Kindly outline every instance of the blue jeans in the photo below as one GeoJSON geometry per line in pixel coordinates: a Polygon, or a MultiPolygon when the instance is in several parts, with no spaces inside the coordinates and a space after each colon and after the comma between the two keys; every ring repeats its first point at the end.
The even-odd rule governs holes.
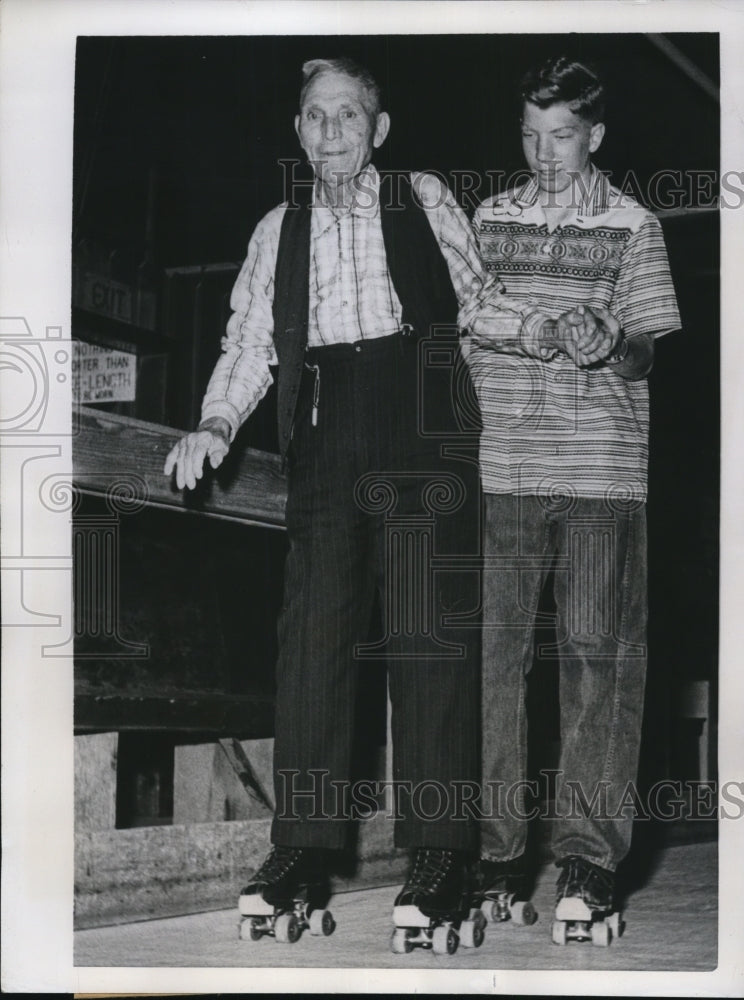
{"type": "Polygon", "coordinates": [[[574,853],[613,871],[629,849],[633,822],[632,808],[622,808],[637,776],[646,669],[647,582],[646,514],[643,502],[561,496],[547,497],[490,494],[485,497],[485,563],[483,589],[482,741],[485,820],[481,824],[481,855],[492,860],[509,860],[524,853],[527,829],[524,789],[527,761],[526,676],[533,662],[534,628],[540,594],[551,569],[554,573],[556,643],[539,654],[559,661],[561,750],[552,841],[555,859],[574,853]]]}

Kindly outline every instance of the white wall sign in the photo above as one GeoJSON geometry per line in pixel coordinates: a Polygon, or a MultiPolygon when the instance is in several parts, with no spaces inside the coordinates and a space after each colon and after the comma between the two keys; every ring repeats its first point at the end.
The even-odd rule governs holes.
{"type": "Polygon", "coordinates": [[[74,341],[72,363],[72,389],[75,402],[84,404],[120,401],[133,401],[136,397],[136,354],[110,349],[80,341],[74,341]]]}

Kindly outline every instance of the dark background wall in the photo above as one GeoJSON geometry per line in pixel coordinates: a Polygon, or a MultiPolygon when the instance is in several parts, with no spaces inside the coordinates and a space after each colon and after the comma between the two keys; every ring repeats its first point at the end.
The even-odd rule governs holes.
{"type": "MultiPolygon", "coordinates": [[[[380,80],[393,127],[375,162],[384,167],[436,170],[446,174],[468,213],[497,186],[496,171],[507,177],[522,168],[515,83],[526,67],[552,50],[596,59],[608,82],[607,136],[595,159],[599,167],[651,208],[694,210],[661,215],[685,328],[660,341],[651,380],[652,414],[649,511],[650,539],[650,655],[647,724],[642,768],[648,779],[688,768],[675,749],[674,697],[685,679],[704,678],[715,687],[717,671],[718,405],[718,218],[709,197],[719,168],[718,102],[644,35],[490,35],[462,36],[79,38],[77,49],[74,154],[73,251],[85,240],[115,252],[124,272],[147,259],[149,280],[159,290],[165,268],[241,260],[251,231],[261,216],[284,197],[282,159],[302,157],[293,127],[303,60],[348,53],[366,64],[380,80]],[[476,192],[463,188],[462,171],[479,178],[476,192]]],[[[105,663],[79,665],[78,681],[89,690],[113,677],[121,690],[131,679],[168,688],[186,677],[192,689],[207,684],[210,648],[217,649],[226,690],[243,691],[252,684],[269,691],[283,539],[275,534],[270,542],[237,525],[197,525],[198,519],[152,512],[128,520],[121,597],[132,640],[148,641],[154,651],[143,678],[105,663]],[[157,613],[140,580],[153,578],[148,559],[167,577],[169,549],[173,582],[189,575],[188,545],[197,553],[198,581],[182,591],[161,581],[157,613]],[[183,619],[186,600],[195,635],[173,627],[183,619]],[[239,608],[249,608],[243,631],[235,626],[239,608]]],[[[161,302],[156,333],[130,332],[137,352],[155,358],[136,404],[120,404],[121,411],[189,428],[216,356],[233,272],[226,271],[211,292],[216,301],[196,325],[186,298],[166,313],[161,302]]],[[[665,36],[706,80],[718,83],[718,35],[665,36]]],[[[555,734],[555,663],[537,663],[531,684],[538,731],[555,734]]],[[[274,445],[271,394],[238,440],[269,449],[274,445]]],[[[76,337],[112,336],[111,325],[77,314],[76,337]]]]}
{"type": "MultiPolygon", "coordinates": [[[[632,168],[645,192],[650,179],[661,170],[716,170],[718,165],[718,111],[715,103],[643,35],[542,35],[201,38],[80,38],[77,46],[74,233],[111,235],[121,244],[140,246],[144,231],[148,170],[158,166],[156,233],[158,263],[171,266],[242,258],[249,234],[260,217],[283,197],[279,159],[302,156],[293,127],[303,60],[349,53],[367,65],[380,80],[392,121],[390,135],[376,157],[379,164],[403,169],[470,170],[482,175],[495,169],[510,173],[522,167],[515,83],[526,67],[549,52],[565,50],[597,61],[605,74],[610,94],[607,135],[595,161],[618,181],[632,168]]],[[[719,74],[716,34],[668,36],[716,83],[719,74]]]]}

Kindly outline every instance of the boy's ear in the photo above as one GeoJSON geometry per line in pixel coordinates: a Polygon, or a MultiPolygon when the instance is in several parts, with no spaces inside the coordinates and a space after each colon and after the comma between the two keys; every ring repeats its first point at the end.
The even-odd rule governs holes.
{"type": "Polygon", "coordinates": [[[589,149],[590,153],[594,153],[600,146],[605,133],[605,125],[600,122],[592,126],[590,133],[590,138],[589,149]]]}

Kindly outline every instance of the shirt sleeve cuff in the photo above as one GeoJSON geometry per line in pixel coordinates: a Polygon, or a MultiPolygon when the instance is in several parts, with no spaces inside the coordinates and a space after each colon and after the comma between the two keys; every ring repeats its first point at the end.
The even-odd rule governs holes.
{"type": "Polygon", "coordinates": [[[201,417],[201,421],[216,417],[224,418],[227,422],[230,428],[230,444],[233,441],[241,424],[240,416],[235,408],[228,401],[214,401],[209,403],[205,403],[202,408],[201,417]]]}
{"type": "Polygon", "coordinates": [[[462,330],[472,329],[473,323],[481,310],[491,308],[508,320],[507,325],[512,331],[504,343],[511,341],[517,352],[543,360],[550,360],[558,353],[557,349],[542,345],[541,334],[543,324],[551,318],[539,308],[514,299],[507,295],[501,281],[491,274],[477,295],[473,296],[467,304],[461,307],[458,316],[458,324],[462,330]]]}
{"type": "Polygon", "coordinates": [[[489,278],[476,294],[469,297],[467,301],[459,307],[457,323],[461,331],[467,331],[472,325],[474,319],[483,307],[483,305],[489,298],[499,287],[492,278],[489,278]]]}
{"type": "Polygon", "coordinates": [[[543,344],[541,335],[544,324],[551,319],[537,308],[524,315],[521,336],[522,344],[526,353],[541,360],[551,360],[559,353],[556,347],[548,347],[543,344]]]}

